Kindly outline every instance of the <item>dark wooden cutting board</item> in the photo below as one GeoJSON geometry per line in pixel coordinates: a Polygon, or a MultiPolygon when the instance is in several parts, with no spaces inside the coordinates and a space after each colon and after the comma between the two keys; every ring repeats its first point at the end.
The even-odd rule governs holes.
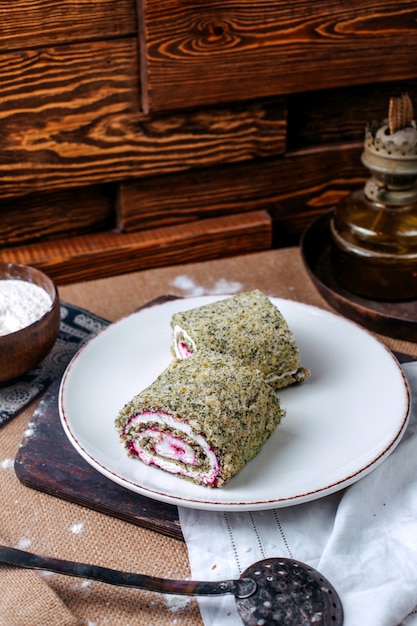
{"type": "Polygon", "coordinates": [[[34,413],[28,431],[21,444],[15,460],[15,471],[20,481],[26,486],[81,505],[178,539],[183,540],[177,507],[150,499],[130,491],[112,482],[89,465],[77,452],[65,434],[60,421],[58,410],[58,390],[60,381],[56,381],[45,394],[34,413]]]}
{"type": "MultiPolygon", "coordinates": [[[[58,406],[58,395],[60,380],[56,380],[47,391],[32,416],[31,425],[20,446],[15,461],[15,470],[19,479],[24,485],[70,501],[180,540],[183,538],[176,506],[152,500],[128,490],[112,482],[89,465],[77,452],[68,439],[61,425],[58,406]]],[[[171,295],[164,295],[144,305],[137,310],[159,305],[178,297],[171,295]]]]}

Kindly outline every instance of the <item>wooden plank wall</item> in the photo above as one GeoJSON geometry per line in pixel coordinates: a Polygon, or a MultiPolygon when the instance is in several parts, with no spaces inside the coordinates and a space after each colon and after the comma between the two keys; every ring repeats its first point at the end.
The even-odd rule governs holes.
{"type": "Polygon", "coordinates": [[[352,189],[362,184],[367,174],[359,161],[365,123],[386,116],[389,96],[406,89],[417,103],[417,8],[415,2],[327,1],[243,1],[231,3],[175,0],[67,0],[0,1],[0,260],[25,262],[45,269],[60,284],[128,271],[297,244],[305,227],[352,189]]]}
{"type": "Polygon", "coordinates": [[[144,109],[163,110],[183,107],[184,101],[194,106],[246,99],[251,96],[263,97],[341,87],[415,76],[417,4],[411,1],[357,0],[297,0],[251,0],[229,3],[218,0],[138,0],[140,25],[143,30],[143,91],[144,109]]]}

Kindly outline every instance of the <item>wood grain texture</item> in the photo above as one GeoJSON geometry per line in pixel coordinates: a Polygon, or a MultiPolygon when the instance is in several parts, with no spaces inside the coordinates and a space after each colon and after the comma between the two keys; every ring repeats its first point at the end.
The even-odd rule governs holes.
{"type": "Polygon", "coordinates": [[[347,87],[336,89],[294,94],[288,96],[288,121],[287,152],[313,146],[333,145],[343,142],[364,140],[365,130],[366,125],[375,121],[382,123],[388,114],[388,106],[391,96],[408,92],[413,102],[417,102],[417,80],[409,80],[347,87]]]}
{"type": "Polygon", "coordinates": [[[144,110],[163,110],[183,107],[185,101],[190,105],[214,104],[227,101],[245,100],[254,95],[260,97],[326,88],[416,77],[415,59],[417,51],[417,6],[413,0],[384,1],[368,0],[332,0],[300,0],[295,3],[284,0],[242,0],[228,4],[217,0],[204,0],[197,3],[192,0],[138,0],[139,23],[143,23],[142,88],[144,110]]]}
{"type": "Polygon", "coordinates": [[[19,49],[37,48],[56,44],[87,40],[105,40],[111,38],[135,35],[137,28],[135,0],[1,0],[0,5],[0,52],[9,51],[19,49]]]}
{"type": "Polygon", "coordinates": [[[126,232],[177,223],[186,223],[212,216],[227,215],[243,215],[245,211],[268,210],[274,218],[275,245],[285,245],[286,237],[294,244],[310,221],[332,206],[354,187],[361,186],[366,178],[366,169],[361,165],[360,158],[362,144],[354,143],[319,147],[291,153],[282,158],[259,160],[247,163],[205,169],[184,173],[180,176],[168,175],[157,180],[151,179],[126,182],[121,185],[119,193],[119,223],[126,232]]]}
{"type": "MultiPolygon", "coordinates": [[[[133,123],[126,115],[138,109],[135,38],[31,50],[19,53],[0,55],[0,113],[1,135],[0,168],[0,197],[26,194],[32,191],[79,186],[103,181],[108,167],[113,179],[125,168],[119,165],[117,156],[121,151],[123,137],[135,132],[127,133],[126,128],[133,123]]],[[[127,153],[129,146],[123,147],[127,153]]]]}
{"type": "Polygon", "coordinates": [[[0,261],[11,261],[31,265],[44,271],[59,284],[66,284],[83,280],[100,278],[129,272],[174,264],[222,258],[269,249],[272,241],[272,222],[268,214],[262,210],[238,216],[227,216],[203,220],[189,224],[127,234],[115,233],[98,233],[93,235],[62,239],[42,244],[33,244],[16,248],[0,248],[0,261]]]}
{"type": "Polygon", "coordinates": [[[23,245],[29,242],[44,241],[65,236],[85,234],[113,229],[116,225],[115,200],[116,191],[113,185],[87,187],[79,189],[59,190],[52,194],[40,193],[1,201],[0,209],[0,246],[23,245]]]}
{"type": "Polygon", "coordinates": [[[204,165],[237,161],[281,153],[285,150],[286,110],[282,102],[251,103],[224,108],[207,109],[147,119],[139,110],[137,51],[136,38],[104,42],[93,42],[0,55],[0,199],[42,191],[77,187],[187,169],[204,165]]]}
{"type": "Polygon", "coordinates": [[[417,3],[407,0],[314,0],[236,0],[226,3],[215,0],[0,0],[0,253],[51,265],[64,282],[101,272],[107,275],[143,266],[152,267],[181,259],[201,260],[225,253],[219,248],[230,245],[224,230],[210,225],[206,234],[199,231],[203,223],[227,218],[238,236],[229,249],[238,251],[262,245],[262,226],[248,227],[247,215],[268,210],[268,234],[274,246],[298,244],[301,233],[314,219],[352,189],[362,185],[367,173],[359,162],[364,125],[373,118],[382,118],[392,91],[410,90],[413,101],[417,98],[417,3]],[[174,229],[174,239],[162,231],[174,229]]]}
{"type": "Polygon", "coordinates": [[[342,198],[355,189],[362,188],[370,174],[361,163],[360,156],[364,148],[362,143],[342,144],[329,149],[329,146],[318,147],[302,150],[288,154],[284,160],[285,168],[282,173],[284,182],[287,175],[291,177],[291,184],[269,211],[273,220],[274,228],[273,247],[281,247],[299,244],[303,232],[315,219],[329,209],[334,207],[342,198]],[[295,177],[299,177],[298,186],[295,177]]]}

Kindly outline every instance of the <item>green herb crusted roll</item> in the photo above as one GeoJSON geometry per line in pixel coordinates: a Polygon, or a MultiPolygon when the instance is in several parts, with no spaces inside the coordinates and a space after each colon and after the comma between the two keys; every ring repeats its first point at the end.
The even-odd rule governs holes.
{"type": "Polygon", "coordinates": [[[240,358],[244,363],[260,370],[268,383],[278,390],[296,382],[302,382],[309,374],[309,370],[301,366],[299,350],[292,332],[282,314],[269,298],[257,289],[250,292],[234,296],[189,310],[173,314],[171,321],[173,336],[172,352],[179,359],[183,359],[200,350],[208,349],[240,358]]]}
{"type": "Polygon", "coordinates": [[[260,450],[282,419],[284,412],[274,391],[264,380],[260,372],[244,365],[238,360],[228,355],[206,351],[199,351],[186,360],[173,360],[156,380],[124,406],[116,420],[116,426],[129,454],[144,462],[208,487],[221,487],[246,465],[260,450]]]}

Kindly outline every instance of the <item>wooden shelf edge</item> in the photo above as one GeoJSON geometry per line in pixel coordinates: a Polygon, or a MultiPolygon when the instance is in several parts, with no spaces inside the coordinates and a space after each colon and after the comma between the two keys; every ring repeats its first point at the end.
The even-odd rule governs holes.
{"type": "Polygon", "coordinates": [[[266,211],[256,211],[242,214],[213,218],[175,226],[130,233],[106,232],[11,248],[0,249],[0,262],[15,262],[34,266],[44,271],[59,285],[105,277],[135,271],[165,266],[223,258],[269,249],[272,245],[272,219],[266,211]]]}

